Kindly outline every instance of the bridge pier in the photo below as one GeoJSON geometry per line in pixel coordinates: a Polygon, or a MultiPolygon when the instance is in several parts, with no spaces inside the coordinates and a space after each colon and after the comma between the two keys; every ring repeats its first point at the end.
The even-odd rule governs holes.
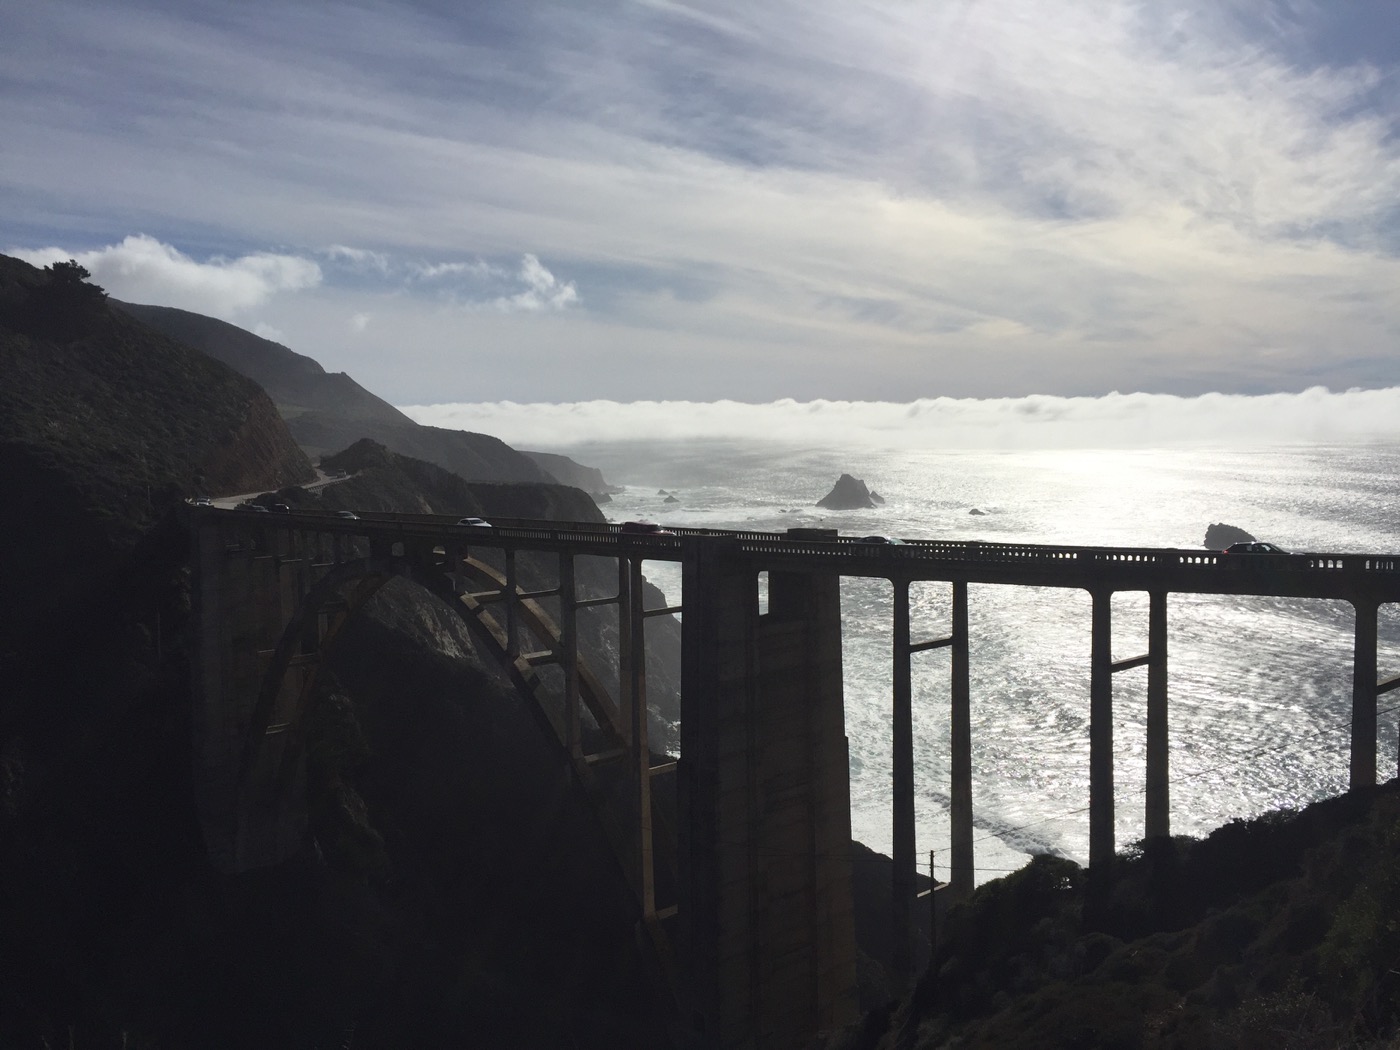
{"type": "Polygon", "coordinates": [[[1144,839],[1170,836],[1170,799],[1168,706],[1167,591],[1149,590],[1148,653],[1115,662],[1112,657],[1112,589],[1091,588],[1090,787],[1090,868],[1104,870],[1116,853],[1115,806],[1114,799],[1113,674],[1143,666],[1148,667],[1146,726],[1146,765],[1144,839]]]}
{"type": "Polygon", "coordinates": [[[1376,784],[1377,771],[1377,702],[1378,604],[1374,600],[1358,599],[1353,601],[1355,620],[1353,664],[1353,686],[1349,775],[1349,785],[1352,789],[1376,784]]]}
{"type": "Polygon", "coordinates": [[[686,545],[683,563],[684,624],[681,747],[678,788],[681,813],[678,951],[686,1013],[705,1048],[798,1048],[857,1017],[850,830],[849,761],[844,726],[838,576],[769,571],[767,614],[758,614],[757,565],[730,540],[705,538],[686,545]]]}
{"type": "Polygon", "coordinates": [[[577,619],[577,588],[574,556],[567,551],[558,553],[559,602],[560,606],[559,641],[560,660],[563,671],[566,737],[565,742],[571,756],[577,763],[582,757],[582,745],[580,703],[580,682],[577,619]]]}
{"type": "Polygon", "coordinates": [[[909,599],[909,579],[895,579],[893,583],[893,642],[894,654],[892,703],[892,935],[891,972],[899,991],[905,991],[913,971],[913,909],[916,891],[915,852],[916,819],[912,719],[912,683],[909,599]]]}
{"type": "Polygon", "coordinates": [[[949,888],[953,900],[960,900],[971,894],[974,884],[974,871],[969,642],[967,581],[952,581],[951,679],[950,721],[951,777],[950,791],[951,861],[949,888]]]}
{"type": "Polygon", "coordinates": [[[1146,804],[1144,835],[1146,839],[1170,837],[1170,791],[1169,768],[1170,755],[1168,705],[1167,591],[1149,591],[1148,670],[1145,755],[1146,773],[1146,804]]]}
{"type": "Polygon", "coordinates": [[[1091,869],[1103,869],[1115,856],[1112,652],[1112,591],[1107,589],[1092,590],[1090,717],[1090,827],[1089,860],[1091,869]]]}
{"type": "Polygon", "coordinates": [[[950,684],[950,834],[951,872],[947,891],[955,901],[970,895],[974,884],[971,758],[970,679],[967,585],[965,581],[952,582],[952,631],[947,637],[916,643],[911,638],[908,578],[893,578],[892,767],[892,970],[895,980],[906,985],[914,974],[913,913],[916,897],[916,820],[912,720],[912,656],[919,652],[946,647],[951,649],[950,684]]]}

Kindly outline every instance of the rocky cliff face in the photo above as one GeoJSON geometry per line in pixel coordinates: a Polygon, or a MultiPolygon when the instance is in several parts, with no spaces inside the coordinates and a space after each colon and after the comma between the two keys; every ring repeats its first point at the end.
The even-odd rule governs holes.
{"type": "Polygon", "coordinates": [[[1245,530],[1236,526],[1224,523],[1212,523],[1207,528],[1204,539],[1204,546],[1211,550],[1221,550],[1235,543],[1255,541],[1256,537],[1245,530]]]}
{"type": "Polygon", "coordinates": [[[558,482],[582,489],[596,499],[620,492],[621,488],[608,483],[599,469],[581,465],[565,455],[532,451],[525,451],[524,454],[545,470],[558,482]]]}

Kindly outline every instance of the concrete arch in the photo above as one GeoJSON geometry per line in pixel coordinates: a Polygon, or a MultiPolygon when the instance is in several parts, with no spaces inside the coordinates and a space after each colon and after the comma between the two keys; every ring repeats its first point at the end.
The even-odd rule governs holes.
{"type": "MultiPolygon", "coordinates": [[[[451,567],[435,560],[396,554],[344,562],[330,570],[303,596],[295,613],[288,619],[264,673],[243,746],[238,775],[240,787],[247,786],[259,746],[266,739],[286,675],[308,639],[315,637],[315,655],[329,648],[349,620],[392,578],[408,579],[447,603],[490,657],[498,663],[521,694],[532,698],[531,710],[542,728],[561,742],[565,731],[540,700],[541,683],[528,655],[513,654],[505,632],[487,607],[468,594],[456,594],[451,567]],[[332,611],[324,631],[319,629],[321,615],[332,611]],[[348,596],[341,594],[345,587],[353,588],[348,596]]],[[[320,660],[314,659],[293,707],[291,722],[283,727],[292,733],[292,746],[286,749],[277,777],[278,795],[291,784],[301,753],[301,728],[315,696],[320,660]]],[[[579,688],[581,698],[606,734],[616,739],[621,733],[619,707],[593,672],[580,663],[579,688]]],[[[561,630],[533,599],[516,600],[520,622],[553,653],[561,644],[561,630]]],[[[503,590],[507,582],[493,568],[474,560],[464,560],[461,567],[474,579],[503,590]]],[[[592,777],[588,761],[575,761],[576,770],[587,784],[592,777]]]]}

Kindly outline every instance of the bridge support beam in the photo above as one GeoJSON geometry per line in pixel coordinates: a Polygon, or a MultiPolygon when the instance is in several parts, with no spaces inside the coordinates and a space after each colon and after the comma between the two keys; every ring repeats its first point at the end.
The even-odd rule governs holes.
{"type": "Polygon", "coordinates": [[[1373,600],[1357,599],[1353,601],[1355,613],[1355,627],[1353,665],[1353,689],[1349,781],[1350,788],[1375,785],[1377,777],[1377,711],[1378,685],[1377,662],[1378,638],[1378,603],[1373,600]]]}
{"type": "Polygon", "coordinates": [[[582,756],[580,705],[580,686],[577,620],[577,591],[574,556],[567,551],[558,554],[558,567],[560,616],[559,633],[560,662],[563,670],[566,732],[566,745],[576,761],[582,756]]]}
{"type": "Polygon", "coordinates": [[[619,607],[620,671],[629,750],[629,786],[633,816],[634,875],[641,900],[644,920],[651,921],[656,917],[655,874],[653,859],[651,796],[651,755],[649,746],[643,577],[640,557],[619,558],[620,603],[619,607]]]}
{"type": "Polygon", "coordinates": [[[1104,870],[1115,854],[1113,717],[1111,590],[1096,589],[1092,591],[1090,714],[1090,809],[1089,854],[1090,868],[1104,870]]]}
{"type": "Polygon", "coordinates": [[[1146,773],[1146,805],[1144,835],[1146,839],[1170,837],[1170,812],[1167,623],[1167,592],[1152,590],[1149,594],[1148,669],[1145,755],[1146,773]]]}
{"type": "Polygon", "coordinates": [[[955,902],[970,895],[974,886],[974,869],[969,642],[967,581],[953,581],[952,588],[950,738],[950,782],[951,868],[948,891],[955,902]]]}
{"type": "Polygon", "coordinates": [[[906,991],[913,972],[913,909],[916,890],[915,851],[916,822],[912,716],[912,681],[909,594],[910,585],[908,579],[894,579],[893,584],[892,793],[892,932],[891,971],[899,992],[906,991]]]}
{"type": "Polygon", "coordinates": [[[716,538],[687,544],[683,565],[684,622],[681,755],[678,768],[680,826],[678,958],[686,1013],[696,1026],[699,1045],[714,1050],[743,1047],[798,1048],[857,1017],[850,841],[849,762],[844,726],[838,577],[769,572],[769,612],[758,615],[757,565],[742,554],[736,541],[716,538]]]}

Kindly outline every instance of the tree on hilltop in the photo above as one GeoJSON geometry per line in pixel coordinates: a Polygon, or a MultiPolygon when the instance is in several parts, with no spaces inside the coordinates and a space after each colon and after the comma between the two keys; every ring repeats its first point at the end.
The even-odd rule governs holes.
{"type": "Polygon", "coordinates": [[[105,310],[107,294],[103,288],[89,282],[90,272],[75,260],[71,259],[65,262],[57,262],[44,268],[43,272],[48,279],[46,284],[34,291],[33,306],[35,319],[48,334],[61,338],[74,338],[86,332],[95,318],[105,310]]]}

